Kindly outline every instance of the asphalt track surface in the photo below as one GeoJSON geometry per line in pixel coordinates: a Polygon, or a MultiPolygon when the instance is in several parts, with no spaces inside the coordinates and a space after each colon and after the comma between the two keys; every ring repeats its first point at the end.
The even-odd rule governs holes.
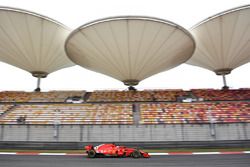
{"type": "Polygon", "coordinates": [[[152,156],[151,158],[147,159],[120,158],[103,158],[89,159],[85,157],[81,156],[36,156],[28,155],[30,156],[16,155],[0,155],[0,167],[164,167],[224,167],[250,167],[250,154],[245,154],[239,155],[189,155],[157,156],[152,156]]]}

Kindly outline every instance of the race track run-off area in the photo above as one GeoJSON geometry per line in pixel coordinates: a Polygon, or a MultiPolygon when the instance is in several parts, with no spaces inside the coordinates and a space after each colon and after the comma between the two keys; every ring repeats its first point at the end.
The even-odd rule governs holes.
{"type": "Polygon", "coordinates": [[[52,155],[54,156],[48,155],[39,156],[31,155],[0,155],[0,166],[3,167],[119,167],[164,167],[212,167],[249,167],[250,161],[250,154],[214,154],[210,155],[204,154],[202,155],[168,155],[170,156],[162,155],[154,155],[150,158],[132,159],[134,158],[100,158],[90,159],[85,156],[81,155],[68,156],[52,155]]]}

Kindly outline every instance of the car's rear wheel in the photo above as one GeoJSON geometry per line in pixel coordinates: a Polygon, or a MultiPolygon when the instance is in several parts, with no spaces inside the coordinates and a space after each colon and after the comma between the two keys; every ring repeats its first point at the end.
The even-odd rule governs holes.
{"type": "Polygon", "coordinates": [[[132,154],[132,157],[135,158],[140,158],[141,156],[141,154],[139,150],[134,150],[132,154]]]}
{"type": "Polygon", "coordinates": [[[96,157],[96,153],[95,150],[91,149],[93,150],[89,150],[88,153],[88,157],[91,158],[95,158],[96,157]]]}

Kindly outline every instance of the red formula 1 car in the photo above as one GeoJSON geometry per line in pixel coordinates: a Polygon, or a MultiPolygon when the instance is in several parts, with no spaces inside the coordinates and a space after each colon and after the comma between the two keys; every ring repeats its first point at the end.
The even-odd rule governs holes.
{"type": "Polygon", "coordinates": [[[93,145],[89,145],[85,146],[86,152],[89,158],[102,157],[107,157],[105,156],[114,157],[128,157],[139,158],[141,157],[148,158],[151,156],[146,152],[144,152],[141,150],[133,148],[129,148],[124,146],[118,146],[114,144],[101,144],[101,145],[94,147],[93,145]]]}

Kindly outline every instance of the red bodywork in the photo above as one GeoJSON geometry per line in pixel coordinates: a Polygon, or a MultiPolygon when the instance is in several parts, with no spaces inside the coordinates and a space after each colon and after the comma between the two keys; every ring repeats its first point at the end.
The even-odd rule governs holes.
{"type": "Polygon", "coordinates": [[[148,158],[151,156],[146,152],[134,148],[130,148],[123,146],[117,146],[114,144],[102,144],[95,147],[93,145],[89,145],[85,146],[86,153],[89,155],[89,153],[90,149],[93,153],[93,149],[96,154],[96,156],[90,158],[105,156],[122,157],[135,157],[132,155],[134,155],[136,151],[140,153],[140,156],[134,158],[145,157],[143,158],[148,158]]]}

